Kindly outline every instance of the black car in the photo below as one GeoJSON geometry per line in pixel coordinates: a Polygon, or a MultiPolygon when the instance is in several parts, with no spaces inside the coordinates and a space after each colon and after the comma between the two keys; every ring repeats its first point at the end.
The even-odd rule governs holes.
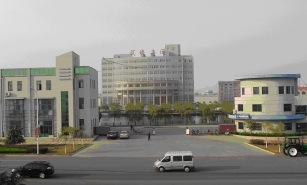
{"type": "Polygon", "coordinates": [[[109,131],[107,135],[107,139],[117,139],[118,137],[118,133],[114,131],[109,131]]]}
{"type": "Polygon", "coordinates": [[[45,161],[34,161],[22,166],[12,169],[12,174],[18,177],[22,176],[31,177],[39,177],[43,179],[53,174],[54,172],[54,168],[49,162],[45,161]]]}

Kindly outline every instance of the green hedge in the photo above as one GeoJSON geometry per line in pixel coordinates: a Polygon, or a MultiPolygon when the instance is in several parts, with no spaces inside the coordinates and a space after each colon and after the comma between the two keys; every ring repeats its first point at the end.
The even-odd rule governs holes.
{"type": "Polygon", "coordinates": [[[24,148],[17,148],[7,147],[1,146],[0,149],[0,153],[28,153],[28,149],[24,148]]]}
{"type": "Polygon", "coordinates": [[[238,135],[247,136],[255,136],[266,137],[264,136],[273,137],[281,137],[296,136],[300,136],[307,135],[307,133],[306,132],[302,132],[288,133],[276,134],[278,133],[252,133],[252,134],[249,132],[235,132],[234,134],[238,135]]]}

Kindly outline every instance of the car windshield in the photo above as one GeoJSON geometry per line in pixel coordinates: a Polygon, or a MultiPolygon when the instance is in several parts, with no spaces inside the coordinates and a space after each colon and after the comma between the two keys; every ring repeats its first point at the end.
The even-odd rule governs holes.
{"type": "Polygon", "coordinates": [[[121,133],[127,133],[127,131],[121,131],[121,133]]]}
{"type": "Polygon", "coordinates": [[[108,132],[111,134],[112,134],[116,133],[113,131],[108,132]]]}

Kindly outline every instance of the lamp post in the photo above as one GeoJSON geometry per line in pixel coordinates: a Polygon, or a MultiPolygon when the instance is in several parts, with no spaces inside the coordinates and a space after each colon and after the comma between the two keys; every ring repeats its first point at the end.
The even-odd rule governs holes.
{"type": "Polygon", "coordinates": [[[36,100],[37,100],[36,103],[36,125],[35,134],[37,141],[37,154],[39,154],[39,128],[38,113],[38,107],[39,109],[38,102],[38,98],[37,91],[32,88],[30,89],[33,90],[35,92],[36,100]]]}

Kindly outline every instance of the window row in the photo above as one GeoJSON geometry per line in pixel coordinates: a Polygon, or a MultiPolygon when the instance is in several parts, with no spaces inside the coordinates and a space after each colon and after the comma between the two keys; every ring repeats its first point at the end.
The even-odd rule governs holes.
{"type": "MultiPolygon", "coordinates": [[[[85,102],[84,98],[79,98],[79,109],[84,109],[85,107],[85,102]]],[[[92,109],[97,108],[97,106],[96,99],[90,99],[90,108],[92,109]]]]}
{"type": "MultiPolygon", "coordinates": [[[[90,79],[90,89],[96,89],[96,84],[95,80],[90,79]]],[[[80,88],[84,88],[84,80],[83,79],[79,79],[78,82],[78,87],[80,88]]]]}
{"type": "MultiPolygon", "coordinates": [[[[278,94],[294,94],[294,86],[279,86],[278,89],[278,94]]],[[[259,94],[260,94],[261,91],[261,94],[269,94],[269,88],[267,87],[253,87],[253,93],[254,95],[259,94]]],[[[243,86],[241,89],[241,94],[244,95],[245,95],[245,89],[243,86]]]]}
{"type": "MultiPolygon", "coordinates": [[[[252,104],[252,111],[255,112],[262,112],[262,104],[252,104]]],[[[284,112],[291,112],[292,110],[292,104],[284,104],[284,112]]],[[[237,104],[237,110],[240,112],[244,111],[244,109],[243,104],[237,104]]]]}
{"type": "MultiPolygon", "coordinates": [[[[41,80],[37,80],[36,83],[36,89],[37,91],[41,91],[43,89],[42,85],[42,81],[41,80]]],[[[23,89],[23,85],[22,81],[17,81],[17,91],[22,91],[23,89]]],[[[8,91],[14,91],[13,81],[8,81],[8,88],[7,86],[8,91]]],[[[47,90],[51,90],[51,80],[47,80],[45,81],[46,89],[47,90]]]]}

